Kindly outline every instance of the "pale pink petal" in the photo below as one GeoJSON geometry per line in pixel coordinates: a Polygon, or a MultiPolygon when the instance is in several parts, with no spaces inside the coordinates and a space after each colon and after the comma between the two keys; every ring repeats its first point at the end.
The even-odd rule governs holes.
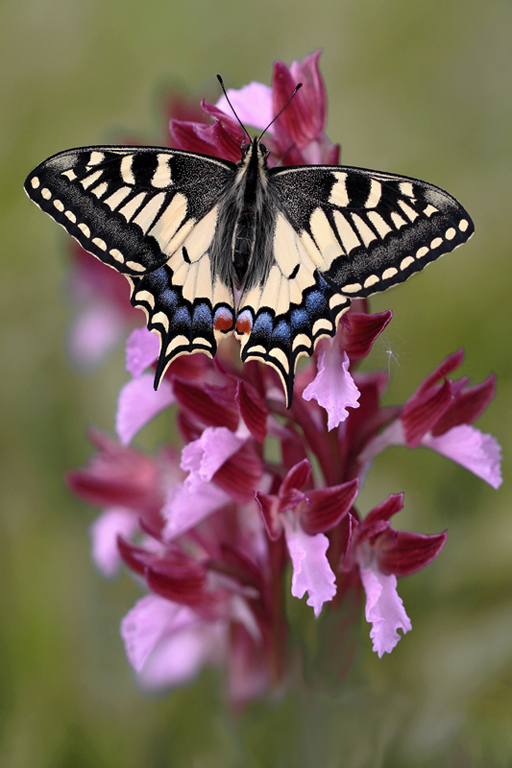
{"type": "Polygon", "coordinates": [[[452,428],[442,435],[435,437],[429,434],[423,437],[420,444],[433,450],[461,465],[496,489],[502,484],[501,467],[501,449],[496,439],[491,435],[483,433],[475,427],[464,424],[452,428]]]}
{"type": "Polygon", "coordinates": [[[239,450],[246,441],[246,437],[240,437],[226,427],[207,427],[198,439],[190,443],[184,447],[182,453],[181,468],[190,474],[186,481],[192,488],[198,480],[201,483],[210,481],[221,466],[235,453],[239,450]]]}
{"type": "MultiPolygon", "coordinates": [[[[263,131],[268,126],[272,119],[272,92],[269,86],[254,81],[238,90],[232,89],[228,89],[227,93],[235,111],[242,123],[247,127],[253,127],[263,131]]],[[[231,116],[232,112],[226,98],[223,94],[216,105],[220,109],[227,114],[231,116]]]]}
{"type": "Polygon", "coordinates": [[[224,658],[227,645],[227,626],[218,621],[214,623],[206,623],[197,619],[194,623],[177,631],[170,635],[162,638],[149,658],[140,675],[140,681],[144,687],[155,690],[164,687],[173,687],[181,685],[194,679],[206,665],[221,664],[224,658]]]}
{"type": "Polygon", "coordinates": [[[129,662],[136,672],[141,672],[149,656],[153,651],[156,645],[161,639],[172,627],[173,623],[181,609],[185,612],[185,608],[155,595],[148,595],[138,601],[126,615],[121,622],[120,630],[129,662]]]}
{"type": "Polygon", "coordinates": [[[222,490],[212,483],[199,483],[192,489],[185,484],[177,484],[170,489],[166,502],[161,512],[166,524],[163,532],[166,539],[170,540],[180,535],[198,523],[213,512],[231,502],[231,497],[222,490]]]}
{"type": "Polygon", "coordinates": [[[196,676],[206,663],[221,662],[225,645],[225,628],[219,623],[204,623],[188,607],[178,605],[155,595],[148,595],[137,602],[121,622],[121,635],[123,639],[128,660],[140,677],[142,684],[149,688],[157,688],[182,684],[196,676]]]}
{"type": "Polygon", "coordinates": [[[367,621],[373,625],[369,635],[373,641],[373,649],[381,659],[383,653],[390,653],[402,637],[397,630],[401,629],[404,634],[412,629],[412,624],[405,611],[402,601],[397,592],[397,579],[394,574],[386,575],[378,571],[361,568],[360,572],[361,578],[366,595],[366,606],[365,613],[367,621]]]}
{"type": "Polygon", "coordinates": [[[138,377],[150,366],[158,359],[160,344],[158,336],[145,327],[133,330],[127,340],[125,353],[126,357],[126,370],[134,377],[138,377]]]}
{"type": "Polygon", "coordinates": [[[126,318],[113,307],[99,303],[88,307],[77,316],[73,324],[70,335],[69,344],[71,356],[79,365],[91,366],[99,363],[106,355],[121,339],[126,330],[126,318]]]}
{"type": "Polygon", "coordinates": [[[287,545],[293,567],[292,586],[292,595],[300,599],[308,592],[307,605],[313,607],[315,616],[319,616],[324,602],[331,600],[336,593],[335,576],[326,557],[326,552],[329,546],[329,539],[321,533],[309,537],[298,525],[292,525],[286,520],[285,525],[285,533],[287,545]]]}
{"type": "Polygon", "coordinates": [[[317,366],[318,370],[316,377],[304,390],[302,395],[305,400],[315,399],[328,412],[328,430],[335,428],[348,417],[347,407],[358,408],[360,393],[348,369],[350,362],[347,353],[340,354],[339,349],[335,343],[330,343],[319,353],[317,366]]]}
{"type": "Polygon", "coordinates": [[[113,507],[104,511],[95,521],[90,528],[90,533],[92,545],[92,558],[97,568],[104,577],[111,578],[117,574],[121,564],[121,560],[117,544],[117,536],[120,535],[129,539],[138,528],[137,516],[133,512],[122,507],[113,507]]]}
{"type": "Polygon", "coordinates": [[[161,381],[159,389],[154,391],[154,375],[149,373],[133,379],[121,388],[118,398],[116,417],[116,433],[122,445],[128,445],[140,429],[166,408],[175,402],[171,384],[165,379],[161,381]]]}

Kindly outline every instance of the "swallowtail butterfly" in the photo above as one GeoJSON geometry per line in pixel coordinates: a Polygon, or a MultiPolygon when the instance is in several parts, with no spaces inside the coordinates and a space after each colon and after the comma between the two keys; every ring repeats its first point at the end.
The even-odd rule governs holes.
{"type": "Polygon", "coordinates": [[[146,311],[148,328],[160,335],[161,345],[155,380],[155,389],[171,361],[179,355],[201,352],[213,358],[221,335],[233,331],[241,341],[241,361],[258,360],[274,366],[282,378],[290,404],[297,358],[312,353],[319,338],[334,335],[338,320],[353,298],[365,297],[402,282],[434,260],[465,242],[473,232],[473,223],[463,207],[445,191],[417,179],[354,167],[324,166],[267,167],[268,153],[258,136],[243,146],[238,164],[193,152],[166,148],[122,146],[94,146],[63,151],[42,162],[24,181],[28,196],[63,227],[88,251],[124,276],[131,285],[131,304],[146,311]]]}

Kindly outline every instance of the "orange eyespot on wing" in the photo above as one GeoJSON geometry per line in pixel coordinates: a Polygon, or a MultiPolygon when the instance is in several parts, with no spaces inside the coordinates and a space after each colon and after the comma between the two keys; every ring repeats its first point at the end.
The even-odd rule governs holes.
{"type": "Polygon", "coordinates": [[[226,333],[232,330],[234,325],[234,319],[233,314],[228,308],[222,307],[217,310],[214,317],[214,330],[219,332],[226,333]]]}

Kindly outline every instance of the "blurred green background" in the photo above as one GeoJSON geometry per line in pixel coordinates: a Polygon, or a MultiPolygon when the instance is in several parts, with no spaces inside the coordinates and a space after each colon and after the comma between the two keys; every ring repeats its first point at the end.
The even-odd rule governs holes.
{"type": "Polygon", "coordinates": [[[512,501],[508,460],[511,443],[511,221],[512,5],[509,0],[301,0],[244,2],[88,0],[3,0],[0,6],[0,123],[2,370],[0,569],[0,764],[2,768],[231,767],[506,766],[512,765],[512,501]],[[67,240],[57,227],[23,196],[22,183],[29,170],[48,155],[65,148],[135,136],[148,143],[161,143],[164,131],[163,97],[179,87],[195,96],[217,98],[216,72],[233,88],[253,80],[270,83],[272,61],[299,59],[319,46],[325,49],[321,61],[329,96],[328,137],[342,144],[342,161],[428,179],[458,196],[474,218],[477,233],[470,243],[401,287],[371,300],[372,310],[393,309],[394,319],[372,354],[373,365],[389,367],[392,379],[388,402],[401,402],[445,355],[463,345],[467,352],[463,370],[479,383],[492,371],[498,375],[498,396],[477,426],[495,435],[504,446],[504,486],[496,492],[455,464],[427,452],[396,449],[377,460],[359,505],[364,512],[391,492],[406,491],[399,526],[431,534],[448,528],[448,543],[436,563],[398,585],[415,629],[382,661],[372,654],[364,617],[359,624],[360,647],[351,672],[342,688],[290,693],[279,701],[256,703],[238,717],[227,712],[216,674],[207,673],[190,688],[152,697],[136,689],[117,631],[120,619],[141,593],[126,573],[111,583],[98,576],[89,558],[88,526],[96,514],[70,496],[61,479],[65,471],[86,461],[91,451],[83,433],[90,423],[112,431],[117,391],[125,379],[122,349],[97,370],[85,374],[72,368],[65,349],[72,310],[66,292],[67,240]]]}

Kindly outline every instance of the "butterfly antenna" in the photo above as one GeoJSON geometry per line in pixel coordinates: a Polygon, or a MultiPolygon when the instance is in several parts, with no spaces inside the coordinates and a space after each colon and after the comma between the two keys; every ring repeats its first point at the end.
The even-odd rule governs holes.
{"type": "Polygon", "coordinates": [[[249,142],[252,140],[246,129],[239,118],[228,96],[221,76],[217,73],[217,78],[220,84],[225,97],[236,119],[240,125],[244,133],[247,135],[249,142]]]}
{"type": "Polygon", "coordinates": [[[288,106],[296,94],[303,84],[299,83],[295,88],[293,92],[287,101],[277,114],[273,118],[271,121],[258,137],[258,142],[262,136],[266,133],[273,124],[280,116],[288,106]]]}

